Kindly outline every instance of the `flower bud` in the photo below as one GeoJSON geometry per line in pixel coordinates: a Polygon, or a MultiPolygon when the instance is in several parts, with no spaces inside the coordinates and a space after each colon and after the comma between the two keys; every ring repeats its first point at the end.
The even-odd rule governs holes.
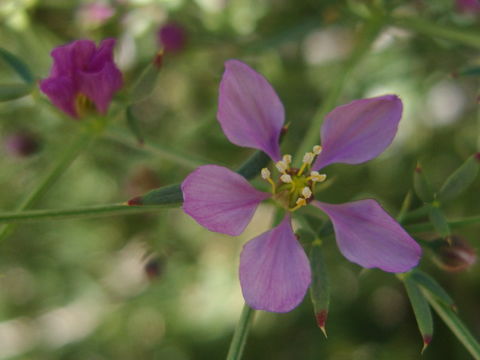
{"type": "Polygon", "coordinates": [[[40,148],[39,143],[35,136],[29,133],[19,132],[9,136],[5,140],[5,147],[7,152],[11,155],[17,157],[26,157],[31,155],[37,152],[40,148]]]}
{"type": "Polygon", "coordinates": [[[435,258],[437,265],[446,271],[453,272],[458,272],[466,270],[476,262],[476,252],[466,240],[457,235],[453,235],[446,239],[435,249],[436,254],[435,258]]]}
{"type": "Polygon", "coordinates": [[[186,42],[186,33],[184,27],[178,24],[174,23],[168,23],[160,28],[158,32],[158,41],[163,47],[166,52],[173,53],[177,53],[183,50],[185,46],[186,42]]]}

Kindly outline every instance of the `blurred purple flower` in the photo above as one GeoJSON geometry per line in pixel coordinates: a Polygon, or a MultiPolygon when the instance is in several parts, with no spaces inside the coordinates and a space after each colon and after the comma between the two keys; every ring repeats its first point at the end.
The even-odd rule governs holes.
{"type": "Polygon", "coordinates": [[[158,41],[163,47],[166,52],[174,53],[178,53],[185,47],[186,41],[186,33],[184,27],[178,24],[174,23],[169,23],[162,26],[158,31],[158,41]]]}
{"type": "Polygon", "coordinates": [[[480,2],[477,0],[456,0],[455,4],[456,6],[457,11],[461,13],[473,13],[475,14],[480,12],[480,2]]]}
{"type": "Polygon", "coordinates": [[[122,86],[122,74],[114,63],[113,56],[114,39],[104,39],[97,49],[94,41],[86,40],[78,40],[66,45],[57,47],[51,52],[54,62],[49,77],[40,82],[40,89],[49,97],[53,104],[74,118],[80,118],[91,112],[97,112],[105,114],[113,96],[122,86]]]}
{"type": "Polygon", "coordinates": [[[78,13],[79,18],[82,23],[87,26],[99,26],[103,24],[115,14],[115,9],[107,3],[99,2],[94,2],[92,3],[84,4],[79,8],[78,13]]]}
{"type": "Polygon", "coordinates": [[[35,153],[39,150],[40,146],[38,141],[36,137],[29,133],[23,132],[19,132],[6,137],[4,144],[6,151],[13,156],[20,157],[26,157],[35,153]]]}
{"type": "Polygon", "coordinates": [[[229,59],[220,85],[219,106],[217,117],[227,138],[236,145],[262,150],[272,158],[281,175],[278,184],[273,181],[267,168],[262,169],[262,177],[271,184],[273,195],[256,190],[240,175],[226,168],[214,165],[201,166],[189,175],[182,184],[185,212],[209,230],[235,236],[241,234],[250,221],[260,202],[271,197],[287,210],[287,214],[278,226],[249,241],[244,247],[240,259],[240,281],[245,300],[252,308],[274,312],[289,312],[301,302],[311,282],[311,272],[308,258],[293,232],[290,213],[310,203],[327,214],[332,221],[340,251],[349,260],[367,268],[377,267],[388,272],[405,272],[417,265],[421,255],[421,248],[375,200],[369,199],[335,205],[313,200],[314,185],[325,180],[326,175],[317,173],[320,169],[332,163],[358,164],[370,160],[382,153],[394,138],[402,112],[402,102],[396,95],[389,95],[356,101],[338,107],[328,114],[322,128],[321,138],[323,147],[317,145],[305,155],[301,169],[290,168],[291,156],[280,154],[279,139],[284,122],[284,108],[276,93],[265,78],[240,61],[229,59]]]}

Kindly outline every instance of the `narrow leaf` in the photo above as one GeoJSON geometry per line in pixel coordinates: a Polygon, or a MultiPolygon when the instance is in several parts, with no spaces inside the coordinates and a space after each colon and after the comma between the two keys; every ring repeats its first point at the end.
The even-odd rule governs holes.
{"type": "Polygon", "coordinates": [[[0,102],[12,100],[23,97],[30,94],[33,90],[32,85],[26,84],[0,84],[0,102]]]}
{"type": "Polygon", "coordinates": [[[408,275],[403,278],[404,284],[411,304],[414,312],[419,330],[422,336],[424,347],[423,345],[422,353],[426,348],[432,340],[433,332],[433,323],[431,311],[427,301],[423,294],[413,279],[408,275]]]}
{"type": "Polygon", "coordinates": [[[414,172],[414,190],[417,195],[423,202],[428,203],[432,202],[434,198],[433,192],[432,188],[421,167],[418,163],[414,172]]]}
{"type": "Polygon", "coordinates": [[[159,72],[161,67],[156,59],[161,59],[158,53],[154,61],[149,64],[140,75],[137,81],[134,85],[130,94],[130,103],[132,104],[140,102],[146,99],[151,95],[154,90],[156,85],[159,72]]]}
{"type": "Polygon", "coordinates": [[[317,324],[327,338],[326,328],[325,328],[328,315],[330,296],[330,285],[326,266],[323,253],[322,245],[320,240],[316,240],[313,244],[310,253],[310,260],[312,272],[312,280],[310,288],[310,295],[313,305],[317,324]]]}
{"type": "Polygon", "coordinates": [[[141,129],[138,118],[135,116],[133,106],[131,105],[126,108],[126,118],[128,127],[131,132],[135,137],[136,139],[139,144],[143,144],[144,142],[144,137],[142,132],[141,129]]]}
{"type": "Polygon", "coordinates": [[[439,285],[437,281],[427,274],[417,269],[415,269],[410,275],[413,281],[414,281],[424,289],[433,295],[439,300],[452,309],[456,308],[455,304],[453,300],[447,292],[439,285]]]}
{"type": "Polygon", "coordinates": [[[444,215],[441,209],[437,206],[431,206],[429,212],[429,217],[435,229],[439,234],[442,237],[448,237],[450,234],[450,227],[447,220],[444,215]]]}
{"type": "Polygon", "coordinates": [[[132,199],[128,201],[128,205],[132,206],[151,205],[162,205],[171,204],[180,206],[183,202],[183,195],[181,191],[180,184],[171,185],[153,190],[141,196],[132,199]]]}
{"type": "Polygon", "coordinates": [[[438,195],[439,200],[442,202],[448,201],[456,198],[465,190],[470,186],[477,176],[480,165],[480,153],[477,153],[468,158],[460,167],[447,178],[445,182],[442,186],[438,195]]]}
{"type": "Polygon", "coordinates": [[[475,360],[480,360],[480,345],[462,321],[452,309],[439,300],[433,295],[427,291],[422,291],[425,297],[436,312],[444,322],[469,352],[475,360]]]}
{"type": "Polygon", "coordinates": [[[31,72],[28,66],[20,59],[15,55],[0,47],[0,57],[28,84],[34,84],[34,77],[31,72]]]}

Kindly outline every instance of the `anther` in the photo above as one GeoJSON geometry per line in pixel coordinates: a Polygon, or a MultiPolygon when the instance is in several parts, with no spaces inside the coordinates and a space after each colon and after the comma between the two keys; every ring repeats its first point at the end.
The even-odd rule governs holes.
{"type": "Polygon", "coordinates": [[[302,198],[298,198],[296,202],[296,204],[298,207],[303,206],[305,206],[307,204],[306,199],[302,198]]]}
{"type": "Polygon", "coordinates": [[[307,152],[304,156],[303,159],[303,163],[309,165],[313,162],[314,158],[315,155],[311,152],[307,152]]]}
{"type": "Polygon", "coordinates": [[[326,180],[326,174],[319,174],[318,171],[312,171],[310,174],[310,179],[314,182],[322,182],[326,180]]]}
{"type": "Polygon", "coordinates": [[[305,199],[309,199],[312,195],[312,192],[310,188],[308,187],[304,187],[302,190],[302,195],[305,199]]]}
{"type": "Polygon", "coordinates": [[[319,155],[322,151],[322,146],[319,145],[315,145],[313,148],[313,152],[315,155],[319,155]]]}
{"type": "Polygon", "coordinates": [[[284,174],[280,176],[280,180],[285,183],[291,183],[293,182],[291,176],[287,174],[284,174]]]}
{"type": "Polygon", "coordinates": [[[275,165],[279,172],[284,173],[285,173],[287,169],[288,171],[289,165],[283,160],[279,161],[275,164],[275,165]]]}
{"type": "Polygon", "coordinates": [[[284,154],[282,160],[283,158],[283,162],[289,165],[291,164],[292,160],[292,156],[289,154],[284,154]]]}
{"type": "Polygon", "coordinates": [[[268,168],[263,168],[261,171],[261,175],[264,180],[266,180],[270,178],[271,177],[271,173],[268,168]]]}

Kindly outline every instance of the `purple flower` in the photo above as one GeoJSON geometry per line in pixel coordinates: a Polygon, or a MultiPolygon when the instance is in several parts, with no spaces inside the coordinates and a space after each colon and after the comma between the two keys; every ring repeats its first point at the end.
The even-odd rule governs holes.
{"type": "Polygon", "coordinates": [[[104,39],[97,48],[93,41],[87,40],[78,40],[66,45],[57,47],[51,52],[54,62],[49,77],[41,81],[40,88],[51,100],[53,104],[74,118],[80,118],[93,111],[105,114],[113,96],[122,86],[122,75],[113,60],[113,48],[115,44],[115,39],[104,39]]]}
{"type": "Polygon", "coordinates": [[[158,32],[158,39],[159,43],[163,46],[165,51],[172,53],[177,53],[181,51],[185,47],[186,41],[186,33],[184,27],[178,24],[174,23],[168,23],[160,28],[158,32]]]}
{"type": "Polygon", "coordinates": [[[457,11],[461,13],[470,13],[475,14],[480,12],[480,2],[477,0],[456,0],[455,4],[456,8],[457,11]]]}
{"type": "Polygon", "coordinates": [[[183,210],[208,230],[235,236],[241,234],[253,216],[258,204],[270,197],[286,210],[286,215],[279,225],[251,240],[244,246],[240,260],[240,282],[245,300],[252,308],[274,312],[289,312],[301,302],[311,282],[311,272],[308,259],[293,231],[291,223],[291,214],[302,207],[311,204],[328,215],[333,224],[338,245],[343,255],[351,261],[367,268],[376,267],[388,272],[405,272],[417,265],[421,255],[421,248],[375,200],[369,199],[335,205],[313,200],[315,185],[325,180],[327,175],[318,173],[321,168],[333,163],[358,164],[372,159],[384,151],[394,138],[402,113],[402,102],[397,96],[391,95],[359,100],[338,107],[328,114],[322,127],[321,141],[324,147],[317,145],[305,155],[300,169],[293,168],[291,155],[281,155],[279,144],[280,133],[284,122],[284,108],[276,93],[265,78],[240,61],[228,60],[220,86],[218,119],[226,136],[232,143],[261,150],[268,154],[276,164],[280,177],[278,182],[273,181],[269,168],[262,169],[262,178],[271,184],[272,194],[255,190],[241,175],[226,168],[214,165],[201,166],[186,177],[182,185],[184,201],[183,210]]]}

